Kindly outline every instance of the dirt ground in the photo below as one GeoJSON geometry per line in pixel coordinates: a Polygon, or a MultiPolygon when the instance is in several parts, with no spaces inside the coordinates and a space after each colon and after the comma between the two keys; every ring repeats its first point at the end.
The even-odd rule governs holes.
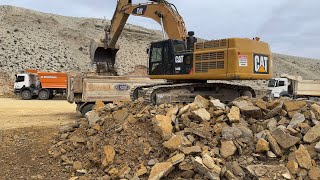
{"type": "Polygon", "coordinates": [[[72,122],[75,120],[81,118],[79,114],[75,112],[75,105],[70,104],[63,100],[41,101],[38,100],[26,101],[15,99],[0,98],[0,103],[0,174],[0,179],[67,179],[70,177],[68,172],[60,165],[58,161],[51,159],[48,154],[48,150],[51,146],[52,141],[55,135],[58,131],[59,126],[72,122]]]}

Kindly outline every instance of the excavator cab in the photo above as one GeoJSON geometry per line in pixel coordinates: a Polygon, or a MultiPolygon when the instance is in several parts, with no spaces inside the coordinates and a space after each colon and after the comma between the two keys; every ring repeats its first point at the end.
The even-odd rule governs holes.
{"type": "Polygon", "coordinates": [[[193,59],[193,51],[188,51],[184,41],[177,40],[173,40],[169,39],[170,40],[166,40],[152,43],[150,47],[149,54],[149,75],[177,75],[188,74],[192,73],[193,59]]]}

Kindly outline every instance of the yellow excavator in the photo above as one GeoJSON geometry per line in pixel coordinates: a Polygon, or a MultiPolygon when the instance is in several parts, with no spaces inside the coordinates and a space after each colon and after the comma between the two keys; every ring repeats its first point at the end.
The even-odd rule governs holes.
{"type": "Polygon", "coordinates": [[[127,20],[130,15],[139,16],[153,19],[161,25],[164,36],[164,40],[157,42],[152,42],[148,51],[149,55],[148,72],[150,79],[165,79],[167,83],[135,87],[131,92],[132,101],[142,96],[146,102],[155,104],[170,103],[185,103],[193,101],[195,95],[201,95],[207,97],[211,96],[227,102],[241,96],[245,96],[256,97],[255,91],[251,87],[243,85],[235,85],[230,83],[220,82],[207,82],[211,80],[260,80],[271,79],[272,75],[272,55],[269,45],[258,38],[249,39],[247,38],[232,38],[200,42],[194,36],[194,32],[187,32],[183,19],[174,5],[164,0],[153,0],[148,3],[134,5],[131,0],[118,0],[117,7],[111,22],[110,28],[105,28],[105,39],[98,41],[94,41],[92,44],[91,58],[94,63],[105,65],[107,71],[115,72],[114,67],[116,58],[116,54],[119,49],[116,44],[127,20]]]}

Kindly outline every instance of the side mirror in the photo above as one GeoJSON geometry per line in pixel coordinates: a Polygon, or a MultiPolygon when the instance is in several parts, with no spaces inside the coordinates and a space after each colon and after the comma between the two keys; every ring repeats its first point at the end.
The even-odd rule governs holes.
{"type": "Polygon", "coordinates": [[[146,53],[149,54],[150,48],[147,48],[146,53]]]}

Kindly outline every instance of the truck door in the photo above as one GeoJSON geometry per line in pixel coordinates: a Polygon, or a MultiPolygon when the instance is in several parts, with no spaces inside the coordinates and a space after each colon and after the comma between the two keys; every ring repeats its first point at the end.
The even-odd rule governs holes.
{"type": "Polygon", "coordinates": [[[25,75],[16,75],[16,80],[14,85],[14,89],[20,89],[24,87],[25,85],[26,87],[26,81],[25,83],[26,77],[25,75]]]}

